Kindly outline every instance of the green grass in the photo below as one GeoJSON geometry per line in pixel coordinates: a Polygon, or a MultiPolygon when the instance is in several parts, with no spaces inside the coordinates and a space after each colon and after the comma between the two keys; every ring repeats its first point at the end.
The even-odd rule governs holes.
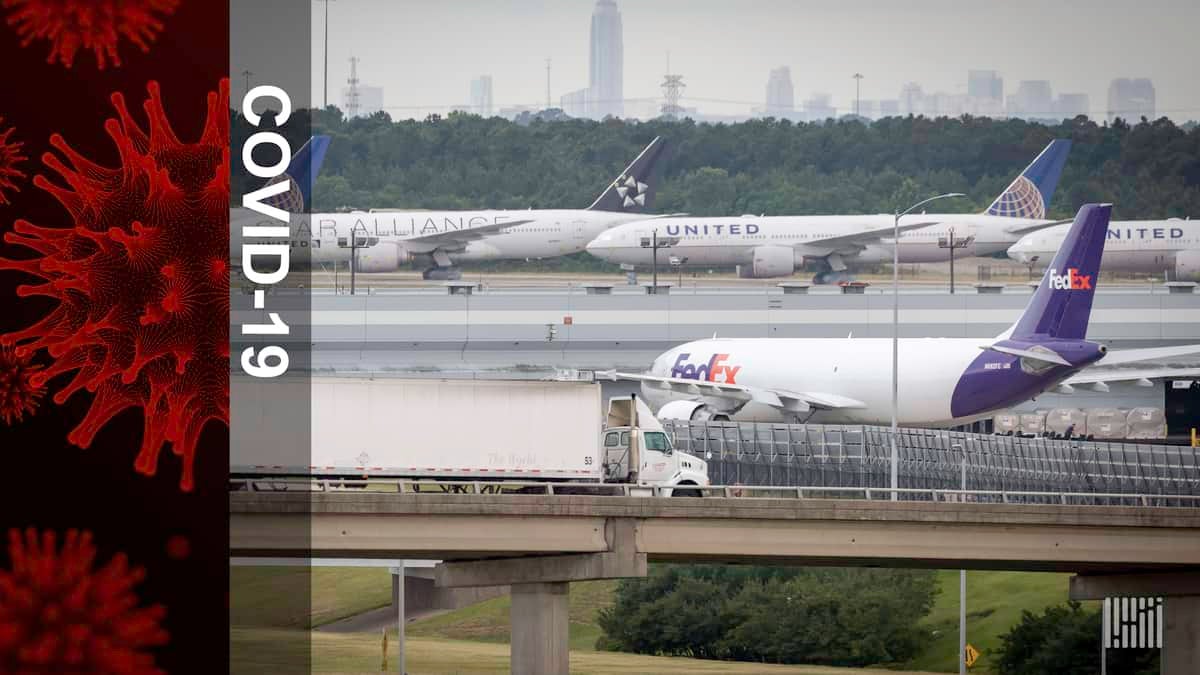
{"type": "MultiPolygon", "coordinates": [[[[507,643],[509,639],[509,614],[511,603],[510,596],[502,596],[409,624],[407,634],[416,637],[438,638],[456,640],[472,640],[496,643],[507,643]]],[[[616,582],[609,580],[571,583],[569,597],[569,642],[571,650],[594,650],[596,641],[602,632],[596,622],[596,615],[601,609],[611,605],[616,582]]]]}
{"type": "MultiPolygon", "coordinates": [[[[266,628],[307,629],[389,604],[391,583],[389,570],[365,568],[298,568],[240,567],[231,569],[231,622],[245,639],[307,643],[306,634],[300,631],[258,631],[266,628]]],[[[1069,575],[1044,573],[968,572],[968,641],[983,653],[983,658],[972,672],[988,674],[990,658],[1000,645],[1000,636],[1017,623],[1023,609],[1035,612],[1066,601],[1069,575]]],[[[503,596],[408,624],[407,634],[418,643],[449,654],[460,653],[470,641],[480,646],[484,670],[470,670],[480,664],[432,658],[429,672],[496,672],[507,666],[510,597],[503,596]],[[499,649],[501,661],[492,662],[489,649],[499,649]]],[[[937,633],[920,657],[904,665],[917,671],[957,672],[958,617],[958,571],[939,571],[940,592],[931,613],[922,623],[937,633]]],[[[595,618],[600,609],[611,605],[616,580],[571,583],[569,600],[570,630],[569,643],[576,666],[587,652],[593,652],[601,632],[595,618]]],[[[334,636],[313,634],[313,645],[320,645],[322,663],[333,669],[344,645],[356,668],[369,666],[357,654],[371,644],[375,660],[379,654],[378,635],[334,636]]],[[[265,644],[262,656],[268,658],[274,647],[265,644]]],[[[628,672],[643,672],[633,665],[625,667],[628,672]]]]}
{"type": "MultiPolygon", "coordinates": [[[[231,673],[287,673],[291,672],[350,673],[380,672],[382,657],[381,635],[368,634],[345,634],[311,633],[299,630],[252,628],[234,628],[231,632],[231,673]],[[297,665],[306,665],[310,654],[312,668],[301,671],[297,665]]],[[[903,675],[902,671],[801,666],[786,666],[647,656],[617,653],[573,650],[570,656],[572,673],[578,675],[613,675],[629,673],[676,675],[688,673],[728,673],[732,674],[771,673],[803,675],[903,675]]],[[[406,671],[412,675],[436,673],[480,674],[509,672],[509,648],[507,644],[428,638],[411,638],[406,641],[406,671]]],[[[389,636],[389,668],[395,673],[395,632],[389,636]]],[[[910,675],[922,674],[905,671],[910,675]]]]}
{"type": "Polygon", "coordinates": [[[311,628],[391,604],[391,577],[389,569],[377,568],[232,567],[230,571],[230,616],[232,625],[286,628],[311,628]]]}
{"type": "MultiPolygon", "coordinates": [[[[999,572],[970,571],[967,575],[967,641],[981,652],[981,660],[971,672],[990,673],[989,661],[1001,644],[1000,637],[1019,621],[1022,611],[1040,612],[1043,608],[1066,602],[1068,598],[1069,575],[1049,573],[999,572]]],[[[931,614],[922,622],[938,633],[921,656],[906,665],[911,668],[944,672],[957,672],[959,609],[959,573],[955,570],[942,570],[937,573],[941,590],[931,614]]]]}

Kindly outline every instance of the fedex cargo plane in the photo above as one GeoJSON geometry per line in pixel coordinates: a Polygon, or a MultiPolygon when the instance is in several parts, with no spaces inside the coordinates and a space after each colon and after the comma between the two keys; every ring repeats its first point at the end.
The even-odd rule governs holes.
{"type": "MultiPolygon", "coordinates": [[[[848,264],[891,262],[893,257],[893,214],[872,215],[752,216],[709,218],[673,217],[660,220],[631,222],[606,231],[586,247],[590,253],[611,262],[636,265],[651,265],[652,253],[649,242],[653,232],[669,247],[660,253],[675,259],[684,267],[736,266],[742,278],[764,278],[790,276],[807,262],[820,269],[813,281],[826,284],[847,278],[848,264]]],[[[955,239],[967,242],[965,248],[958,249],[957,256],[988,255],[1004,251],[1025,234],[1056,223],[1047,219],[1047,210],[1071,146],[1070,140],[1056,140],[1047,145],[982,214],[916,213],[902,217],[899,253],[901,262],[934,262],[948,259],[950,250],[939,245],[953,229],[955,239]]]]}
{"type": "MultiPolygon", "coordinates": [[[[899,340],[899,423],[910,426],[953,426],[978,420],[997,410],[1019,404],[1053,388],[1167,376],[1176,372],[1153,373],[1143,369],[1116,369],[1108,372],[1089,366],[1124,364],[1200,352],[1200,345],[1109,352],[1104,345],[1085,339],[1111,210],[1110,205],[1085,205],[1078,213],[1065,240],[1018,321],[996,339],[905,338],[899,340]]],[[[674,419],[738,419],[767,421],[882,424],[891,421],[892,339],[757,339],[707,339],[682,345],[658,356],[648,374],[607,373],[611,378],[641,381],[644,398],[659,407],[659,417],[674,419]]]]}

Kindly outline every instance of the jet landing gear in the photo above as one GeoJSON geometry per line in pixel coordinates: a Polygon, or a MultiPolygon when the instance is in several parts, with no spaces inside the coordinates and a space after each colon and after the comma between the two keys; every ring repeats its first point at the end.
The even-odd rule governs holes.
{"type": "Polygon", "coordinates": [[[831,271],[819,272],[813,278],[813,283],[820,285],[830,285],[850,282],[854,280],[854,276],[847,271],[831,271]]]}
{"type": "Polygon", "coordinates": [[[814,261],[816,272],[812,282],[819,285],[838,284],[855,280],[839,254],[832,254],[814,261]]]}
{"type": "Polygon", "coordinates": [[[462,272],[461,268],[455,267],[432,267],[422,271],[422,279],[429,281],[456,281],[462,279],[462,272]]]}

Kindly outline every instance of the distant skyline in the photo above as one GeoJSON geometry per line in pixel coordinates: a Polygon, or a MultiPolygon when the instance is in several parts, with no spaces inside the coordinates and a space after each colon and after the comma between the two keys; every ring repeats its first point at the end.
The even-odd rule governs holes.
{"type": "MultiPolygon", "coordinates": [[[[918,0],[902,5],[884,0],[865,0],[851,11],[831,4],[782,0],[616,0],[623,20],[625,99],[661,99],[660,85],[670,51],[671,70],[684,76],[687,88],[683,104],[713,115],[745,114],[764,105],[764,86],[771,69],[788,65],[798,101],[821,91],[841,113],[853,111],[855,71],[863,73],[863,100],[897,99],[905,82],[918,82],[926,92],[967,93],[967,70],[996,70],[1004,79],[1008,95],[1021,80],[1049,80],[1055,93],[1076,92],[1089,95],[1091,118],[1103,120],[1109,83],[1119,77],[1149,77],[1155,83],[1158,113],[1180,121],[1200,118],[1200,82],[1194,75],[1195,26],[1200,24],[1200,3],[1164,0],[1098,8],[1093,3],[1071,0],[1048,4],[1022,0],[1003,3],[938,0],[918,0]]],[[[384,108],[394,117],[422,117],[466,104],[468,84],[483,73],[492,76],[494,109],[522,104],[544,107],[546,87],[545,58],[552,59],[551,94],[556,106],[561,95],[589,86],[589,28],[596,0],[463,0],[439,4],[382,0],[337,0],[330,5],[329,89],[339,92],[348,76],[350,55],[358,56],[361,83],[384,88],[384,108]]],[[[315,100],[320,100],[323,55],[324,3],[313,2],[312,86],[315,100]]],[[[253,66],[233,63],[234,72],[253,66]]],[[[646,107],[626,104],[630,111],[646,107]]]]}

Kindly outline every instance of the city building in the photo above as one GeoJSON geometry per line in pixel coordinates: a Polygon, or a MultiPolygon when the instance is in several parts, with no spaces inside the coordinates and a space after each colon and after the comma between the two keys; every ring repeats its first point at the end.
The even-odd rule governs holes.
{"type": "Polygon", "coordinates": [[[591,19],[590,44],[590,75],[589,80],[591,117],[623,116],[623,48],[621,15],[614,0],[597,0],[591,19]]]}
{"type": "Polygon", "coordinates": [[[786,65],[770,70],[766,91],[766,103],[763,111],[765,115],[782,118],[788,118],[793,116],[795,112],[794,90],[789,68],[786,65]]]}
{"type": "Polygon", "coordinates": [[[470,112],[486,117],[490,117],[493,113],[493,102],[492,79],[491,75],[482,75],[477,78],[470,81],[470,112]]]}
{"type": "Polygon", "coordinates": [[[589,107],[590,89],[584,88],[567,93],[560,97],[560,106],[564,113],[571,117],[582,118],[589,117],[591,113],[589,107]]]}
{"type": "Polygon", "coordinates": [[[1073,119],[1078,116],[1090,116],[1090,99],[1088,95],[1084,93],[1063,93],[1058,96],[1057,109],[1058,115],[1064,119],[1073,119]]]}
{"type": "Polygon", "coordinates": [[[1057,115],[1055,103],[1050,82],[1045,80],[1026,80],[1019,83],[1016,93],[1008,97],[1007,102],[1008,116],[1022,118],[1052,118],[1057,115]]]}
{"type": "Polygon", "coordinates": [[[826,93],[814,93],[810,98],[804,101],[804,115],[807,120],[811,122],[822,122],[830,118],[836,118],[837,112],[836,108],[831,105],[831,95],[826,93]]]}
{"type": "Polygon", "coordinates": [[[992,101],[998,104],[1002,104],[1004,100],[1004,92],[1003,79],[996,70],[968,70],[967,96],[978,101],[992,101]]]}
{"type": "Polygon", "coordinates": [[[899,113],[906,116],[911,115],[918,116],[926,113],[925,106],[925,97],[921,86],[917,83],[913,82],[909,82],[902,86],[899,98],[899,113]]]}
{"type": "Polygon", "coordinates": [[[1150,78],[1118,78],[1111,81],[1108,91],[1107,112],[1107,119],[1110,123],[1117,118],[1121,118],[1131,122],[1137,122],[1143,117],[1151,120],[1155,118],[1155,88],[1150,78]]]}

